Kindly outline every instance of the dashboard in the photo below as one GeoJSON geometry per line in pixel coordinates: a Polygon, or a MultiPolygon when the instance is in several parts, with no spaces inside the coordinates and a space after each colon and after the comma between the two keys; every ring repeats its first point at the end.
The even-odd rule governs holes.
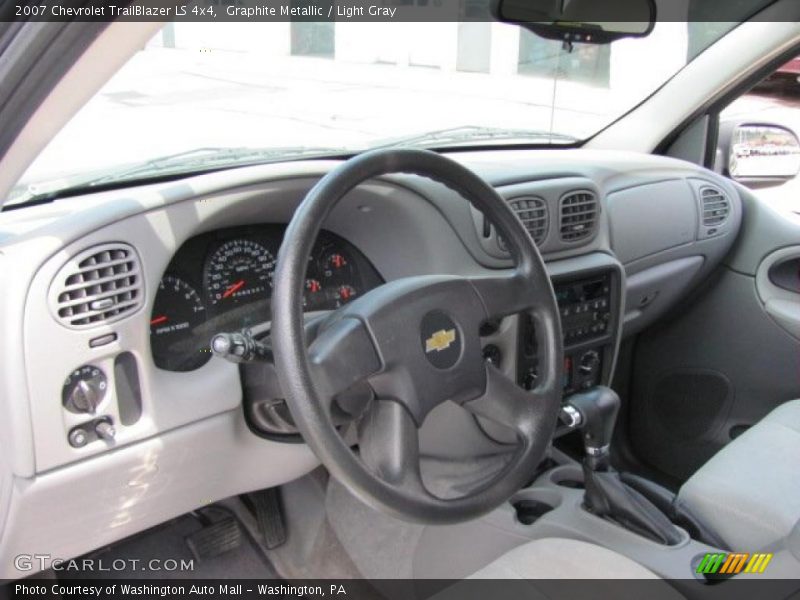
{"type": "MultiPolygon", "coordinates": [[[[286,226],[265,224],[221,229],[196,236],[185,242],[172,259],[159,283],[150,318],[150,344],[155,365],[167,371],[184,372],[199,369],[211,359],[209,340],[217,333],[252,329],[271,321],[271,298],[276,260],[286,226]]],[[[382,278],[363,254],[346,240],[328,231],[322,231],[315,244],[307,265],[303,303],[307,312],[335,310],[382,283],[382,278]]]]}

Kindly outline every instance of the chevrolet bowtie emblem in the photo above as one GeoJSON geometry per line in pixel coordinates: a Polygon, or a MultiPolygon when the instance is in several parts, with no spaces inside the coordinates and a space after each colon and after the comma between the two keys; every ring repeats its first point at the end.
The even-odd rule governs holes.
{"type": "Polygon", "coordinates": [[[456,330],[452,329],[446,330],[442,329],[432,334],[425,342],[426,347],[425,352],[429,353],[433,351],[440,352],[450,347],[456,341],[456,330]]]}

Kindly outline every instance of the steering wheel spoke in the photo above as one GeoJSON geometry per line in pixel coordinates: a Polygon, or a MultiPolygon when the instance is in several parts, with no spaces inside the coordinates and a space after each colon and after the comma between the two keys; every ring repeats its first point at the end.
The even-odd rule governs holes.
{"type": "Polygon", "coordinates": [[[537,404],[541,405],[543,399],[537,391],[526,391],[492,365],[486,363],[487,383],[485,392],[481,396],[462,405],[466,409],[472,413],[514,430],[518,437],[523,441],[531,436],[537,416],[537,404]]]}
{"type": "Polygon", "coordinates": [[[502,276],[473,277],[468,279],[482,300],[489,318],[502,317],[522,312],[542,303],[544,293],[550,293],[550,290],[542,290],[536,287],[525,277],[516,270],[513,274],[502,276]]]}
{"type": "Polygon", "coordinates": [[[333,398],[367,379],[381,369],[381,360],[365,326],[358,319],[346,317],[324,325],[316,334],[308,349],[311,371],[321,395],[329,404],[333,398]]]}
{"type": "Polygon", "coordinates": [[[359,446],[361,457],[371,472],[389,485],[402,488],[413,494],[429,494],[421,481],[418,428],[412,417],[403,405],[395,401],[378,399],[374,402],[360,424],[359,431],[359,446]]]}

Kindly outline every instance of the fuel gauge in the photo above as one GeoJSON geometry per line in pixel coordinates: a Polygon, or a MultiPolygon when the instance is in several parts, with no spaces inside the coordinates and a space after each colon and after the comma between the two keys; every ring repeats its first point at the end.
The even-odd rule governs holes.
{"type": "Polygon", "coordinates": [[[348,279],[352,273],[352,266],[349,259],[343,253],[336,251],[332,251],[323,255],[320,265],[320,271],[324,279],[340,281],[348,279]]]}

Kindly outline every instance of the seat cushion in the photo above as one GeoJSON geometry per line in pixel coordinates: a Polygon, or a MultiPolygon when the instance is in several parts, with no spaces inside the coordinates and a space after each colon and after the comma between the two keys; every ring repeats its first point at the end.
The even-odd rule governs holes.
{"type": "Polygon", "coordinates": [[[656,575],[644,567],[622,555],[597,545],[571,539],[547,538],[526,543],[508,552],[474,574],[469,578],[480,579],[660,579],[656,575]]]}
{"type": "Polygon", "coordinates": [[[431,600],[484,600],[495,597],[516,598],[527,600],[551,600],[555,598],[571,598],[577,600],[594,600],[598,598],[665,600],[678,600],[684,597],[646,568],[624,556],[597,545],[570,539],[548,538],[526,543],[508,552],[470,577],[451,586],[434,596],[431,600]]]}
{"type": "Polygon", "coordinates": [[[800,519],[800,399],[780,405],[758,423],[718,452],[681,487],[678,499],[697,517],[713,529],[735,551],[753,551],[767,547],[787,536],[800,519]]]}

